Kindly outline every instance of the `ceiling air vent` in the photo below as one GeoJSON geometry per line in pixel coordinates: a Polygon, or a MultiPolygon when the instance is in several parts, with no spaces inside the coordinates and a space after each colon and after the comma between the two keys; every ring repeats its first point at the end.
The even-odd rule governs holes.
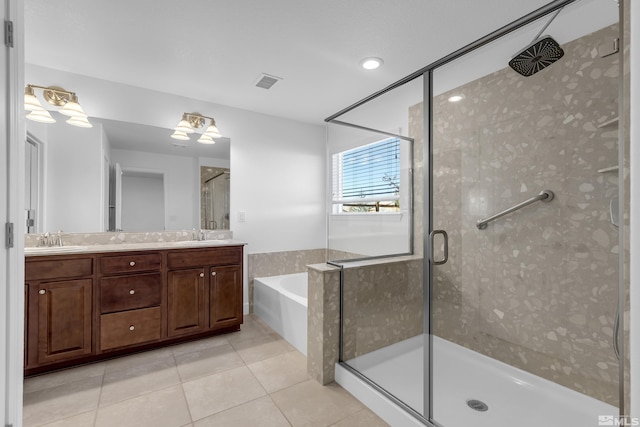
{"type": "Polygon", "coordinates": [[[261,74],[255,83],[255,86],[258,87],[265,89],[270,89],[274,84],[280,80],[282,80],[282,78],[270,75],[265,74],[261,74]]]}

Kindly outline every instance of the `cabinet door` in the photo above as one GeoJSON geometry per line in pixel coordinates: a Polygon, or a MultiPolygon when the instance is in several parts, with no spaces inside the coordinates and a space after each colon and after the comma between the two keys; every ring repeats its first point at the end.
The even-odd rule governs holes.
{"type": "Polygon", "coordinates": [[[210,269],[210,312],[209,327],[215,329],[238,325],[242,323],[243,316],[242,307],[243,303],[242,298],[242,271],[241,266],[232,266],[216,267],[210,269]]]}
{"type": "Polygon", "coordinates": [[[206,278],[204,268],[196,269],[176,270],[168,272],[168,334],[170,337],[201,332],[206,330],[205,294],[205,282],[206,278]]]}
{"type": "Polygon", "coordinates": [[[91,354],[92,350],[91,337],[92,323],[91,319],[92,311],[92,279],[79,279],[56,282],[44,282],[35,286],[37,292],[35,296],[37,308],[37,334],[38,338],[37,349],[37,363],[42,364],[69,359],[91,354]]]}

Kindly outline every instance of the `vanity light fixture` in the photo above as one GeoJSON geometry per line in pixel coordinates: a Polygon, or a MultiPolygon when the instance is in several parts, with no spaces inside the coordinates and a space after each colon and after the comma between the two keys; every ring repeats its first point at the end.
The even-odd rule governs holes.
{"type": "Polygon", "coordinates": [[[46,87],[37,85],[28,84],[25,88],[25,94],[24,98],[25,110],[30,112],[26,116],[26,118],[35,121],[45,123],[55,123],[56,121],[51,115],[48,110],[44,108],[36,96],[34,88],[42,90],[43,99],[50,104],[60,108],[58,112],[69,117],[66,123],[78,127],[89,128],[93,125],[88,121],[88,117],[79,104],[77,95],[73,92],[67,91],[62,88],[55,86],[46,87]]]}
{"type": "Polygon", "coordinates": [[[204,127],[206,120],[210,121],[209,126],[204,131],[197,141],[204,144],[215,144],[215,140],[212,138],[217,138],[222,136],[216,126],[214,118],[202,115],[198,113],[183,113],[182,118],[176,127],[174,132],[171,136],[172,138],[180,140],[188,140],[190,139],[188,134],[194,133],[195,129],[199,129],[204,127]]]}

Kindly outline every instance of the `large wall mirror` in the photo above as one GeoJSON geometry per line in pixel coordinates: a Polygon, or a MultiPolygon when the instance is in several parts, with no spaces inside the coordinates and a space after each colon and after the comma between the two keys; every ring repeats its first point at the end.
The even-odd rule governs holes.
{"type": "Polygon", "coordinates": [[[170,139],[171,129],[94,117],[88,117],[94,127],[88,129],[69,126],[57,111],[50,111],[56,122],[48,124],[26,121],[27,134],[26,169],[27,181],[25,199],[27,203],[25,214],[29,233],[62,231],[67,232],[94,232],[115,231],[136,232],[201,229],[229,229],[229,153],[230,139],[217,137],[215,145],[198,144],[194,138],[184,142],[170,139]]]}

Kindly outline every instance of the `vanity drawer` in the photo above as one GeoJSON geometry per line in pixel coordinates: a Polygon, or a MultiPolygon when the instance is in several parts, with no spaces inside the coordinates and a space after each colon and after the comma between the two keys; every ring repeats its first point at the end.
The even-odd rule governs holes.
{"type": "Polygon", "coordinates": [[[149,307],[160,305],[161,300],[162,278],[161,273],[149,273],[114,277],[105,277],[100,280],[100,305],[102,314],[114,312],[149,307]]]}
{"type": "Polygon", "coordinates": [[[59,279],[76,277],[89,276],[93,274],[93,258],[75,258],[73,259],[38,260],[36,261],[28,260],[25,264],[25,279],[28,281],[46,279],[59,279]]]}
{"type": "Polygon", "coordinates": [[[154,270],[158,270],[161,268],[162,260],[162,255],[159,253],[141,254],[132,253],[127,255],[109,256],[102,256],[100,261],[101,271],[104,274],[124,273],[154,270]]]}
{"type": "Polygon", "coordinates": [[[105,314],[100,317],[100,346],[101,350],[105,350],[137,344],[155,341],[159,340],[161,335],[161,316],[160,307],[156,307],[109,314],[105,314]]]}
{"type": "Polygon", "coordinates": [[[195,267],[213,265],[239,265],[242,261],[242,247],[218,247],[205,250],[188,250],[170,251],[167,256],[168,269],[195,267]]]}

